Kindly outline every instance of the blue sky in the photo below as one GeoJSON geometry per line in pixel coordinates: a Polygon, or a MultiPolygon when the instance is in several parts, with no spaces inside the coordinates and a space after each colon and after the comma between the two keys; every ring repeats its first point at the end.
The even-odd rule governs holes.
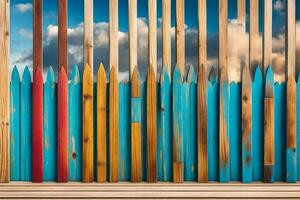
{"type": "MultiPolygon", "coordinates": [[[[32,42],[32,1],[26,0],[11,0],[11,64],[26,65],[31,66],[32,42]]],[[[56,34],[52,35],[57,25],[57,0],[43,0],[43,25],[45,46],[44,55],[44,59],[45,69],[49,65],[57,65],[57,57],[54,52],[48,52],[47,50],[57,49],[56,34]]],[[[68,6],[68,25],[71,30],[74,38],[70,37],[69,41],[70,45],[69,60],[71,65],[78,64],[81,68],[82,62],[80,56],[80,45],[82,41],[82,31],[80,27],[83,21],[83,0],[70,0],[68,6]]],[[[107,35],[106,29],[108,20],[108,4],[109,0],[94,0],[94,11],[95,33],[95,39],[98,35],[98,45],[99,49],[95,48],[95,65],[99,64],[98,62],[102,61],[107,65],[107,57],[108,51],[105,47],[106,41],[101,38],[101,30],[107,35]],[[105,44],[101,47],[101,41],[105,44]]],[[[185,0],[185,17],[187,28],[187,37],[190,33],[187,43],[187,64],[195,64],[197,53],[196,43],[197,15],[197,0],[185,0]]],[[[218,0],[207,0],[208,38],[208,55],[212,65],[215,64],[216,52],[215,47],[217,43],[216,38],[218,31],[218,0]],[[210,41],[212,47],[210,48],[210,41]]],[[[280,37],[284,32],[285,19],[284,12],[284,4],[283,0],[273,0],[273,36],[275,39],[280,37]]],[[[120,51],[124,50],[125,54],[127,55],[126,47],[128,47],[127,41],[128,23],[128,2],[125,0],[119,0],[119,28],[122,34],[124,42],[120,41],[120,51]]],[[[147,0],[138,0],[138,16],[141,21],[139,29],[143,30],[147,24],[147,0]]],[[[237,14],[237,0],[228,0],[229,14],[229,19],[232,20],[236,18],[237,14]]],[[[162,0],[157,0],[157,6],[158,28],[160,28],[161,8],[162,0]]],[[[172,0],[172,26],[175,26],[175,0],[172,0]]],[[[296,0],[297,4],[296,9],[297,20],[300,20],[300,2],[296,0]]],[[[263,1],[260,0],[260,31],[262,31],[262,5],[263,1]]],[[[247,31],[249,24],[249,4],[250,0],[247,0],[247,31]]],[[[144,65],[140,67],[145,69],[146,58],[139,58],[139,64],[144,65]]],[[[128,62],[125,57],[125,62],[124,66],[120,66],[122,72],[126,72],[126,66],[128,62]]],[[[158,54],[160,57],[160,45],[161,39],[158,39],[158,54]]],[[[143,43],[138,47],[143,49],[143,43]]],[[[145,33],[141,33],[142,38],[145,33]]],[[[279,51],[275,46],[275,51],[279,51]]],[[[24,66],[18,66],[21,68],[24,66]]]]}

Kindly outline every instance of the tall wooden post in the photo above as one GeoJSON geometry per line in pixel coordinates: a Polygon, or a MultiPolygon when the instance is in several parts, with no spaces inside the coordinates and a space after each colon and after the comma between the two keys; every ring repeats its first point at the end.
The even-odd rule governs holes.
{"type": "Polygon", "coordinates": [[[219,0],[219,70],[223,69],[223,68],[227,70],[228,51],[227,47],[228,39],[228,4],[227,0],[219,0]]]}
{"type": "Polygon", "coordinates": [[[149,66],[152,66],[155,74],[156,76],[157,66],[157,21],[156,23],[157,17],[157,4],[156,0],[149,0],[148,3],[148,45],[148,52],[149,66]]]}
{"type": "Polygon", "coordinates": [[[42,30],[42,9],[43,1],[41,0],[34,0],[33,3],[33,68],[40,67],[42,70],[43,68],[43,53],[42,30]]]}
{"type": "Polygon", "coordinates": [[[259,16],[258,18],[259,12],[259,5],[258,0],[251,0],[250,3],[250,30],[249,49],[249,63],[251,71],[257,67],[259,63],[259,16]]]}
{"type": "Polygon", "coordinates": [[[264,21],[263,48],[263,62],[264,74],[266,71],[267,67],[272,65],[272,0],[264,0],[264,21]]]}
{"type": "Polygon", "coordinates": [[[0,62],[0,75],[1,73],[0,86],[1,90],[0,95],[0,101],[2,102],[0,106],[0,120],[1,124],[0,135],[0,183],[9,182],[10,178],[9,159],[9,134],[10,136],[9,129],[9,104],[10,106],[9,93],[9,38],[10,30],[9,23],[10,23],[9,19],[10,1],[8,0],[1,0],[0,3],[0,62]]]}
{"type": "Polygon", "coordinates": [[[163,0],[162,3],[162,62],[163,66],[166,65],[168,70],[169,75],[171,78],[171,67],[172,69],[171,62],[171,0],[163,0]]]}
{"type": "Polygon", "coordinates": [[[60,67],[64,67],[65,71],[68,72],[68,39],[67,32],[68,26],[67,17],[67,13],[68,7],[67,0],[58,0],[58,66],[60,67]]]}
{"type": "Polygon", "coordinates": [[[185,66],[185,14],[184,10],[185,8],[184,4],[184,0],[176,0],[176,35],[175,33],[176,41],[176,64],[179,66],[182,76],[184,76],[185,66]]]}
{"type": "Polygon", "coordinates": [[[130,80],[131,78],[135,67],[137,67],[137,25],[137,0],[128,0],[129,24],[129,56],[130,74],[130,80]]]}
{"type": "Polygon", "coordinates": [[[89,65],[93,73],[94,64],[93,66],[93,63],[93,21],[93,0],[84,0],[84,67],[87,63],[89,65]]]}

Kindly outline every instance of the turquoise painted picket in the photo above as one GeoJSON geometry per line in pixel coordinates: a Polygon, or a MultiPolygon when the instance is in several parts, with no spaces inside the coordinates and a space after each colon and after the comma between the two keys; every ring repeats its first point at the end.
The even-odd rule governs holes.
{"type": "Polygon", "coordinates": [[[20,78],[19,73],[16,66],[13,69],[11,78],[10,89],[10,103],[11,101],[10,108],[10,156],[10,179],[13,181],[19,181],[20,179],[20,171],[21,167],[20,158],[20,78]]]}

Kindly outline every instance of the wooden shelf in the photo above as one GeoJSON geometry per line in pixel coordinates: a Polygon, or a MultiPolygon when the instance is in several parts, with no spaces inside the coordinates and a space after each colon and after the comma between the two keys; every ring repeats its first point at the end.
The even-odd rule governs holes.
{"type": "Polygon", "coordinates": [[[185,183],[181,184],[165,183],[157,183],[153,184],[143,183],[136,184],[132,183],[117,183],[113,184],[107,183],[103,184],[93,183],[46,183],[36,184],[25,182],[13,182],[6,184],[0,184],[0,198],[21,199],[27,198],[44,199],[85,199],[89,198],[98,199],[158,199],[162,198],[165,199],[202,199],[221,199],[225,198],[242,199],[242,198],[249,199],[300,199],[300,184],[295,184],[277,183],[273,184],[255,183],[250,184],[232,183],[227,184],[213,183],[202,184],[196,183],[185,183]]]}

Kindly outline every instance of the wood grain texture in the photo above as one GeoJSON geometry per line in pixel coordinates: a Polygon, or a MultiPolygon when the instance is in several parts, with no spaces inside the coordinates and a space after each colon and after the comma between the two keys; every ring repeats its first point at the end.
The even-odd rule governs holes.
{"type": "Polygon", "coordinates": [[[176,30],[175,34],[176,46],[176,63],[179,67],[182,75],[183,77],[185,73],[185,11],[184,13],[185,6],[184,4],[185,0],[176,0],[176,30]]]}
{"type": "Polygon", "coordinates": [[[106,176],[107,172],[106,168],[107,164],[107,154],[106,149],[107,149],[106,145],[107,139],[106,140],[107,129],[106,124],[107,124],[106,120],[107,116],[106,109],[107,111],[107,101],[106,74],[105,69],[103,64],[101,62],[97,75],[97,182],[103,183],[107,180],[106,176]]]}
{"type": "Polygon", "coordinates": [[[157,167],[156,163],[157,147],[157,113],[156,82],[155,74],[153,66],[150,65],[148,68],[147,79],[147,110],[146,108],[147,116],[147,181],[151,183],[153,183],[157,181],[157,167]]]}
{"type": "Polygon", "coordinates": [[[58,3],[58,66],[60,67],[64,67],[65,71],[68,72],[68,36],[67,32],[68,26],[68,21],[67,17],[68,5],[67,0],[59,0],[58,3]]]}
{"type": "Polygon", "coordinates": [[[253,71],[259,64],[260,63],[259,58],[259,0],[251,0],[250,3],[250,24],[249,41],[249,62],[250,70],[253,71]]]}
{"type": "Polygon", "coordinates": [[[168,66],[167,67],[170,78],[171,76],[171,67],[172,69],[171,62],[171,0],[163,0],[162,3],[162,65],[168,66]]]}
{"type": "Polygon", "coordinates": [[[118,0],[109,0],[109,69],[116,68],[116,73],[118,73],[119,61],[118,42],[118,0]]]}
{"type": "MultiPolygon", "coordinates": [[[[207,11],[206,0],[198,0],[198,58],[198,66],[201,67],[207,67],[207,11]]],[[[206,80],[206,75],[205,78],[206,80]]]]}
{"type": "Polygon", "coordinates": [[[237,18],[239,23],[242,24],[243,24],[244,31],[245,31],[246,25],[246,0],[238,0],[237,3],[237,18]]]}
{"type": "Polygon", "coordinates": [[[93,21],[93,1],[89,0],[84,0],[84,67],[87,63],[89,65],[92,71],[93,71],[94,64],[93,61],[93,50],[94,46],[93,37],[94,30],[93,21]]]}
{"type": "Polygon", "coordinates": [[[296,7],[295,0],[286,0],[286,44],[285,48],[286,58],[285,60],[286,64],[286,72],[288,78],[291,75],[295,76],[296,74],[296,26],[296,7]]]}
{"type": "Polygon", "coordinates": [[[148,0],[148,60],[149,58],[148,62],[149,66],[153,67],[153,70],[156,77],[157,69],[157,0],[148,0]]]}
{"type": "Polygon", "coordinates": [[[113,67],[112,67],[110,71],[109,95],[109,148],[109,160],[110,158],[109,167],[110,165],[109,174],[109,181],[112,182],[117,182],[118,180],[118,176],[119,156],[119,125],[118,127],[119,121],[118,123],[119,115],[119,106],[118,102],[119,98],[118,87],[118,81],[117,68],[113,67]]]}
{"type": "Polygon", "coordinates": [[[93,108],[94,104],[93,99],[94,95],[93,90],[93,76],[92,71],[89,65],[87,64],[86,63],[83,74],[82,97],[82,151],[83,149],[82,156],[82,182],[88,183],[89,182],[93,182],[94,178],[94,153],[93,149],[94,141],[94,135],[93,137],[94,131],[94,122],[93,124],[94,118],[94,110],[93,108]]]}
{"type": "Polygon", "coordinates": [[[43,0],[33,0],[33,68],[39,67],[43,69],[43,38],[42,27],[43,21],[42,17],[43,11],[43,0]]]}
{"type": "Polygon", "coordinates": [[[42,72],[40,67],[36,67],[33,73],[32,94],[32,149],[32,182],[42,182],[43,180],[43,79],[42,72]]]}
{"type": "Polygon", "coordinates": [[[229,102],[228,75],[226,69],[222,69],[221,71],[220,80],[220,89],[219,87],[220,92],[219,113],[219,174],[220,182],[228,182],[230,178],[230,167],[229,136],[229,122],[228,124],[229,116],[229,102]]]}
{"type": "Polygon", "coordinates": [[[272,65],[272,4],[273,6],[272,0],[264,0],[264,23],[263,42],[263,62],[264,72],[266,72],[267,67],[272,65]]]}
{"type": "Polygon", "coordinates": [[[133,72],[132,78],[131,81],[131,113],[131,147],[131,178],[132,182],[141,182],[142,176],[142,162],[141,157],[142,151],[141,144],[141,85],[137,66],[133,72]]]}
{"type": "Polygon", "coordinates": [[[137,65],[138,58],[137,57],[138,53],[137,50],[137,44],[138,46],[137,39],[137,0],[130,0],[128,1],[129,25],[129,31],[128,29],[129,35],[129,58],[130,74],[130,78],[132,75],[134,70],[137,65]]]}
{"type": "Polygon", "coordinates": [[[207,141],[207,133],[208,135],[207,128],[207,101],[206,103],[207,97],[207,86],[206,71],[206,67],[202,64],[199,69],[198,71],[197,90],[197,109],[198,131],[198,143],[197,141],[198,147],[198,182],[202,182],[203,183],[208,182],[208,162],[207,141]]]}
{"type": "Polygon", "coordinates": [[[60,182],[67,182],[68,180],[68,77],[64,67],[61,67],[59,71],[58,78],[58,89],[57,96],[58,94],[57,107],[57,181],[60,182]]]}
{"type": "Polygon", "coordinates": [[[247,183],[252,182],[252,159],[253,161],[252,154],[252,83],[250,69],[247,65],[243,68],[242,77],[242,114],[241,118],[242,122],[242,181],[247,183]]]}
{"type": "Polygon", "coordinates": [[[268,68],[266,73],[265,88],[264,109],[264,181],[267,182],[273,182],[274,180],[274,176],[275,154],[274,156],[275,152],[274,146],[275,148],[274,139],[274,87],[273,89],[274,82],[274,78],[273,73],[271,68],[268,68]]]}
{"type": "Polygon", "coordinates": [[[224,68],[225,69],[227,70],[228,52],[228,9],[228,4],[227,0],[219,0],[219,68],[220,70],[224,68]]]}
{"type": "Polygon", "coordinates": [[[0,95],[0,124],[1,122],[0,131],[0,182],[9,182],[10,179],[9,174],[10,176],[9,162],[10,164],[9,155],[9,141],[10,143],[9,136],[10,133],[9,128],[9,107],[10,103],[9,92],[9,46],[10,27],[9,29],[10,23],[10,0],[2,0],[0,3],[0,63],[0,72],[1,76],[0,81],[0,86],[1,90],[0,95]]]}

